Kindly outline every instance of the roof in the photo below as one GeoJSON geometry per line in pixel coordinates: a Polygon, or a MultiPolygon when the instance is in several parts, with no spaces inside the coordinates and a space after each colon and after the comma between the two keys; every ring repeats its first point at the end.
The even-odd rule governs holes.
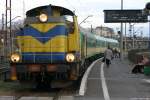
{"type": "Polygon", "coordinates": [[[50,4],[50,5],[43,6],[37,7],[27,11],[26,14],[28,16],[39,15],[39,11],[44,10],[42,9],[47,9],[49,7],[52,9],[60,9],[60,15],[73,15],[71,16],[75,15],[74,12],[73,12],[70,10],[66,8],[58,6],[55,6],[50,4]]]}

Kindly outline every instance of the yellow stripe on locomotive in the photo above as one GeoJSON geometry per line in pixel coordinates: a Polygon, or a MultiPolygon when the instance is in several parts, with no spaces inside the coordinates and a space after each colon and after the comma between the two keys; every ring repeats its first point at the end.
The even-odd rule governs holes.
{"type": "Polygon", "coordinates": [[[37,23],[35,24],[31,24],[32,27],[36,29],[40,32],[43,33],[47,32],[51,29],[52,29],[58,25],[66,25],[63,23],[47,23],[45,24],[41,23],[43,24],[39,23],[41,24],[37,23]]]}
{"type": "Polygon", "coordinates": [[[62,35],[58,36],[57,36],[51,39],[45,43],[44,44],[39,41],[35,38],[31,36],[18,36],[19,49],[20,48],[21,48],[21,52],[67,52],[66,46],[67,44],[67,37],[65,36],[60,36],[62,35]],[[59,48],[58,46],[59,44],[59,48]]]}

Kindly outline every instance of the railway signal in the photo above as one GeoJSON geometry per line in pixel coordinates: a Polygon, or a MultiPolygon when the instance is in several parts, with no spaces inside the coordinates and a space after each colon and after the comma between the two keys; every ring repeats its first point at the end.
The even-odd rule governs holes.
{"type": "Polygon", "coordinates": [[[150,10],[150,2],[148,2],[145,7],[146,9],[150,10]]]}
{"type": "Polygon", "coordinates": [[[148,2],[145,6],[144,11],[143,9],[143,14],[148,15],[150,15],[150,2],[148,2]]]}

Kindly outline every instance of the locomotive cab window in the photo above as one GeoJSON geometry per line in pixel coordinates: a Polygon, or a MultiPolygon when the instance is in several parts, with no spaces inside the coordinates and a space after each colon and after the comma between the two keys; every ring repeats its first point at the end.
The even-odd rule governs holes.
{"type": "Polygon", "coordinates": [[[74,31],[74,23],[73,16],[67,15],[64,16],[69,32],[69,33],[73,33],[74,31]]]}

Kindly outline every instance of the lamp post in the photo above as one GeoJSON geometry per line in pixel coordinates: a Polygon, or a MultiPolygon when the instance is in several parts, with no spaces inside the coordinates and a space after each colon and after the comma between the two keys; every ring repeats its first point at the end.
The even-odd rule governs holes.
{"type": "Polygon", "coordinates": [[[145,6],[144,11],[143,9],[144,13],[145,14],[148,16],[149,28],[149,39],[148,48],[150,48],[150,2],[148,2],[145,6]]]}
{"type": "MultiPolygon", "coordinates": [[[[122,61],[123,57],[123,23],[121,23],[120,30],[121,28],[120,39],[120,58],[122,61]]],[[[123,0],[121,0],[121,10],[123,10],[123,0]]]]}
{"type": "Polygon", "coordinates": [[[12,21],[7,22],[7,24],[11,22],[17,18],[22,16],[17,16],[12,19],[10,20],[12,21]]]}
{"type": "Polygon", "coordinates": [[[12,16],[11,9],[11,0],[6,0],[6,8],[5,9],[6,13],[4,14],[6,14],[5,21],[5,27],[6,31],[4,39],[4,50],[5,48],[4,52],[5,50],[5,54],[4,57],[5,55],[5,60],[7,60],[7,57],[11,50],[10,45],[11,29],[11,14],[12,16]],[[9,26],[10,26],[9,31],[9,33],[7,32],[8,26],[7,27],[8,23],[7,25],[8,20],[10,21],[9,26]],[[8,18],[9,16],[9,19],[8,18]]]}
{"type": "Polygon", "coordinates": [[[79,25],[81,25],[84,21],[85,23],[85,19],[86,21],[89,17],[93,17],[93,15],[89,15],[82,21],[81,21],[79,25]]]}
{"type": "Polygon", "coordinates": [[[150,14],[148,17],[149,29],[149,39],[147,40],[149,40],[148,44],[148,48],[150,48],[150,14]]]}
{"type": "Polygon", "coordinates": [[[132,39],[132,36],[134,36],[134,25],[135,25],[135,23],[133,25],[131,23],[129,23],[129,33],[130,33],[130,37],[132,39],[132,48],[134,48],[134,37],[133,37],[133,39],[132,39]],[[133,28],[132,28],[133,27],[133,28]],[[133,29],[133,30],[132,30],[133,29]]]}
{"type": "Polygon", "coordinates": [[[126,22],[125,24],[125,34],[124,41],[125,39],[124,44],[124,49],[126,53],[127,47],[127,41],[126,36],[127,38],[126,31],[126,22]]]}
{"type": "Polygon", "coordinates": [[[132,25],[133,29],[133,48],[132,46],[133,50],[135,48],[134,43],[134,37],[135,33],[134,35],[135,32],[134,27],[135,23],[132,25]]]}
{"type": "Polygon", "coordinates": [[[141,27],[139,28],[135,31],[134,25],[138,23],[134,23],[132,26],[130,23],[130,27],[132,31],[133,36],[132,45],[133,50],[135,47],[135,41],[136,43],[135,37],[135,33],[136,33],[142,28],[144,27],[141,27]]]}
{"type": "Polygon", "coordinates": [[[11,38],[12,38],[12,32],[11,31],[12,28],[11,28],[11,24],[10,23],[14,20],[17,19],[18,17],[21,17],[21,16],[17,16],[11,19],[10,21],[9,21],[4,24],[6,26],[5,29],[7,34],[4,34],[4,37],[3,37],[4,39],[2,39],[3,40],[3,45],[4,45],[4,51],[3,51],[4,53],[3,53],[5,57],[8,52],[8,50],[10,50],[9,52],[10,54],[12,48],[11,48],[11,38]],[[8,26],[7,25],[10,24],[10,27],[8,28],[8,26]],[[8,34],[9,34],[9,37],[8,37],[8,34]],[[9,49],[8,49],[9,48],[9,49]]]}
{"type": "Polygon", "coordinates": [[[4,14],[2,14],[2,31],[4,31],[4,14]]]}

